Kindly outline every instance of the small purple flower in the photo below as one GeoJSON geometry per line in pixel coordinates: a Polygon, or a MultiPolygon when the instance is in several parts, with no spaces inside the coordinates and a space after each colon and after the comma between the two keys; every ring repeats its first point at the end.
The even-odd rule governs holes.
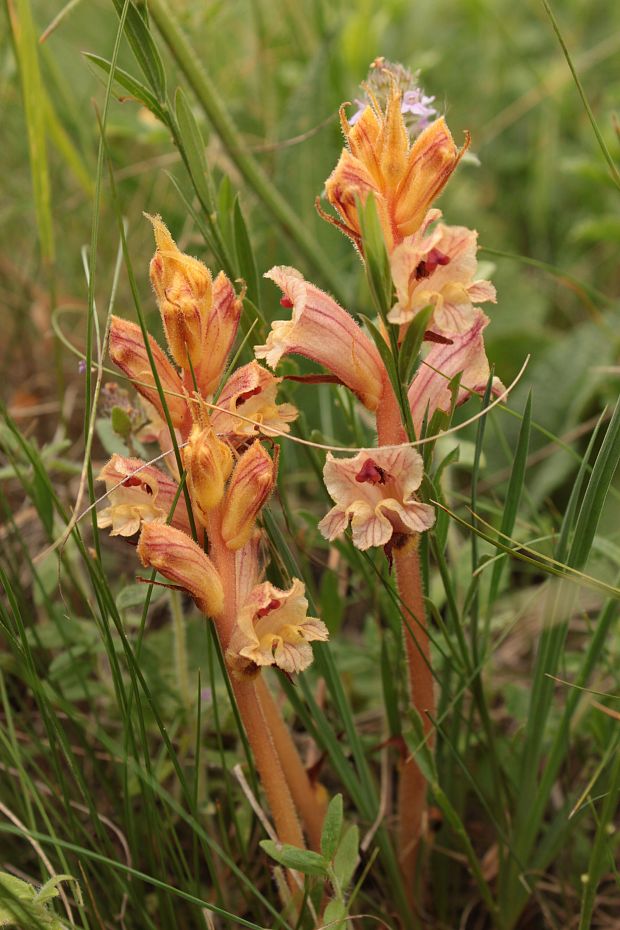
{"type": "Polygon", "coordinates": [[[409,113],[417,118],[416,131],[421,131],[429,125],[438,115],[437,111],[431,104],[435,101],[435,96],[428,96],[424,94],[421,88],[417,87],[407,91],[403,95],[401,107],[401,112],[405,114],[409,113]]]}
{"type": "Polygon", "coordinates": [[[86,364],[85,360],[80,360],[78,363],[78,373],[80,374],[84,374],[86,370],[86,364]]]}
{"type": "Polygon", "coordinates": [[[358,107],[348,121],[353,126],[360,118],[365,108],[375,103],[384,107],[394,83],[402,93],[401,112],[405,118],[405,124],[409,135],[412,140],[440,115],[433,105],[436,97],[426,95],[418,84],[419,72],[413,73],[402,65],[387,61],[383,58],[378,58],[372,63],[367,83],[361,85],[364,90],[364,99],[356,98],[354,102],[358,107]]]}

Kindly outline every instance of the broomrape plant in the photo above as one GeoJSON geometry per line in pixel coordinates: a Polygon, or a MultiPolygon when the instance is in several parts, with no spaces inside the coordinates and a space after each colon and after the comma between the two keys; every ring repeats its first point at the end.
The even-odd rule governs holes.
{"type": "MultiPolygon", "coordinates": [[[[169,454],[162,468],[115,454],[98,476],[107,488],[107,501],[97,520],[114,535],[139,536],[136,553],[143,565],[155,569],[171,587],[185,590],[217,630],[232,689],[280,841],[290,853],[284,864],[306,867],[290,850],[325,847],[326,791],[307,774],[279,707],[262,676],[271,665],[292,678],[312,664],[312,643],[329,639],[322,618],[309,616],[303,581],[292,577],[290,588],[281,590],[265,578],[268,547],[260,519],[277,483],[279,449],[272,437],[286,437],[298,414],[294,405],[276,400],[282,378],[273,373],[287,354],[307,357],[327,372],[306,380],[335,382],[350,390],[375,425],[377,446],[326,457],[323,480],[334,505],[317,526],[330,542],[351,530],[351,544],[361,551],[381,547],[398,586],[409,679],[409,701],[420,722],[427,753],[434,745],[435,702],[420,556],[420,536],[436,522],[417,444],[433,442],[432,429],[444,427],[456,405],[488,390],[501,395],[503,384],[491,376],[482,334],[489,320],[477,304],[497,299],[492,284],[476,277],[476,231],[445,225],[433,203],[453,174],[469,142],[459,151],[445,122],[420,90],[404,81],[404,70],[378,59],[373,66],[364,104],[350,121],[343,106],[340,114],[346,145],[324,191],[337,215],[319,212],[352,240],[366,271],[379,318],[364,331],[349,312],[294,268],[278,265],[264,275],[281,291],[280,305],[290,314],[272,324],[265,343],[255,347],[256,361],[228,370],[227,365],[237,334],[245,297],[222,271],[214,277],[203,263],[181,252],[160,216],[150,217],[157,247],[149,269],[168,344],[168,355],[150,336],[146,345],[139,327],[116,316],[111,319],[109,354],[141,395],[146,422],[142,432],[166,454],[175,442],[181,450],[182,474],[169,454]],[[174,436],[164,421],[164,397],[174,436]]],[[[404,749],[400,768],[397,812],[399,861],[407,893],[412,903],[419,847],[428,828],[426,805],[427,777],[413,755],[404,749]]],[[[343,914],[333,899],[326,916],[343,914]]]]}

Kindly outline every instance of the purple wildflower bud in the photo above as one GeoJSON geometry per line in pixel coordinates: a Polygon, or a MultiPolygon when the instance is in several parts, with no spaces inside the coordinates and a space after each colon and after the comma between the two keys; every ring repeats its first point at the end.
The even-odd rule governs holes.
{"type": "Polygon", "coordinates": [[[78,362],[78,370],[79,374],[84,374],[86,370],[86,363],[83,359],[78,362]]]}

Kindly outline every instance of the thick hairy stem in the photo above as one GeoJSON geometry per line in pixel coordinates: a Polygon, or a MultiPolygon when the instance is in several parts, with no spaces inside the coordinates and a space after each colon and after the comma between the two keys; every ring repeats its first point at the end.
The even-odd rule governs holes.
{"type": "Polygon", "coordinates": [[[240,715],[247,734],[261,782],[273,817],[278,838],[282,842],[304,849],[305,845],[301,827],[289,788],[272,735],[257,692],[255,680],[249,679],[236,680],[231,676],[232,685],[240,715]]]}
{"type": "MultiPolygon", "coordinates": [[[[430,716],[434,715],[434,691],[420,565],[416,539],[411,539],[404,547],[394,550],[397,581],[401,600],[411,703],[422,718],[425,734],[431,730],[430,716]]],[[[426,801],[426,781],[414,759],[410,758],[403,763],[399,788],[399,855],[404,876],[408,884],[408,891],[412,896],[419,841],[422,835],[426,801]]],[[[396,399],[390,386],[386,380],[381,401],[376,416],[379,445],[397,444],[407,441],[396,399]]]]}
{"type": "Polygon", "coordinates": [[[289,729],[285,723],[278,707],[262,676],[256,679],[256,690],[280,760],[291,794],[299,812],[311,848],[319,850],[326,805],[321,801],[312,785],[293,740],[289,729]]]}
{"type": "MultiPolygon", "coordinates": [[[[231,682],[240,715],[273,818],[279,841],[305,849],[305,843],[297,812],[274,739],[257,690],[256,680],[250,678],[238,679],[231,675],[231,682]]],[[[225,594],[223,614],[215,620],[224,652],[229,643],[237,616],[237,591],[236,556],[226,546],[221,536],[219,511],[215,509],[210,516],[208,535],[210,542],[210,555],[219,572],[225,594]]]]}
{"type": "MultiPolygon", "coordinates": [[[[425,613],[417,541],[412,539],[408,545],[395,553],[398,586],[402,602],[405,627],[404,634],[412,705],[421,716],[425,734],[429,734],[432,728],[431,719],[434,713],[434,699],[433,678],[430,663],[430,652],[425,613]]],[[[413,757],[403,763],[399,788],[399,846],[401,862],[404,873],[410,880],[415,872],[419,840],[423,833],[426,804],[426,782],[413,757]]]]}

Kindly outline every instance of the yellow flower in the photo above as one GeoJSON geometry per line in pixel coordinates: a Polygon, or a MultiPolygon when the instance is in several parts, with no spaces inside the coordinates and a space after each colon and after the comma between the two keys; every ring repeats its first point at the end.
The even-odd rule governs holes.
{"type": "Polygon", "coordinates": [[[329,635],[325,624],[317,618],[307,616],[308,604],[303,583],[296,578],[288,591],[280,590],[268,582],[255,586],[240,610],[227,652],[227,659],[234,672],[239,676],[256,674],[261,666],[275,666],[290,674],[302,671],[310,665],[313,657],[310,641],[326,641],[329,635]]]}
{"type": "Polygon", "coordinates": [[[384,113],[376,102],[366,107],[353,126],[349,123],[342,107],[340,117],[347,144],[336,167],[328,179],[325,187],[327,198],[340,215],[342,222],[321,214],[341,229],[361,248],[360,224],[357,209],[357,200],[365,202],[369,192],[373,192],[388,251],[392,250],[405,236],[413,234],[421,224],[429,207],[442,190],[459,161],[468,144],[458,151],[443,116],[428,126],[411,146],[401,109],[401,94],[393,83],[384,113]]]}

